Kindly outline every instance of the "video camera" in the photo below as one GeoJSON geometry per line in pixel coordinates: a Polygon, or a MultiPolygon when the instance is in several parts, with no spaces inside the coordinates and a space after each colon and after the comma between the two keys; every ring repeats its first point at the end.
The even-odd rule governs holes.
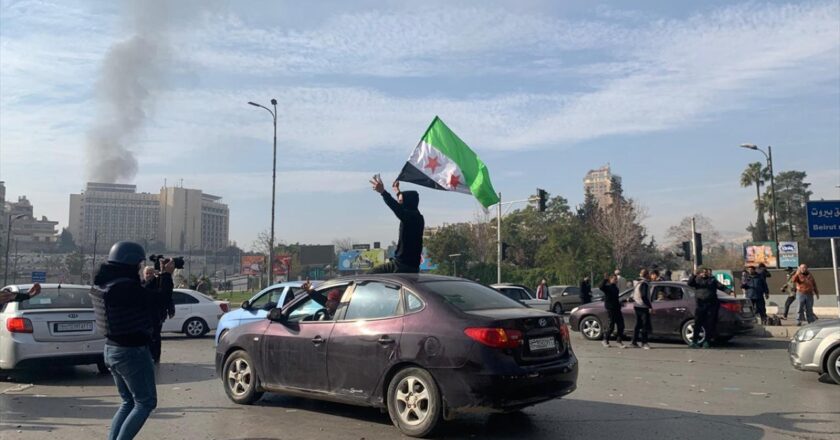
{"type": "MultiPolygon", "coordinates": [[[[166,261],[167,259],[161,254],[157,255],[151,254],[148,259],[153,262],[154,262],[154,266],[155,270],[160,271],[161,269],[161,261],[166,261]]],[[[183,269],[185,264],[184,257],[180,256],[172,258],[176,269],[183,269]]]]}

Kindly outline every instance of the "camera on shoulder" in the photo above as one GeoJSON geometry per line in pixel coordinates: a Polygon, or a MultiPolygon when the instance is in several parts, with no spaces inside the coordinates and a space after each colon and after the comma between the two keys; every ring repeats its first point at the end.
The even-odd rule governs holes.
{"type": "MultiPolygon", "coordinates": [[[[160,254],[157,255],[151,254],[148,259],[154,263],[154,267],[156,271],[160,271],[162,261],[164,264],[169,260],[164,255],[160,254]]],[[[185,261],[183,256],[171,258],[174,263],[175,269],[183,269],[185,261]]]]}

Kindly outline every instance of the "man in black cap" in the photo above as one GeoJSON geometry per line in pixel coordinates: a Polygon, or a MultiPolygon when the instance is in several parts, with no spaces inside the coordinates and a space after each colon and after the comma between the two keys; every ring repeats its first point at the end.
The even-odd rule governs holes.
{"type": "Polygon", "coordinates": [[[105,362],[112,372],[122,403],[112,420],[108,440],[123,439],[132,439],[140,430],[157,403],[154,366],[149,347],[153,333],[154,319],[163,299],[172,293],[174,264],[173,260],[162,260],[158,288],[143,288],[140,278],[140,271],[145,260],[145,252],[142,246],[133,242],[124,241],[114,244],[110,250],[107,263],[102,264],[95,278],[91,294],[98,329],[106,338],[104,353],[105,362]]]}
{"type": "Polygon", "coordinates": [[[690,348],[697,348],[701,347],[700,340],[700,330],[704,329],[705,337],[702,343],[702,348],[710,348],[709,340],[714,337],[717,323],[719,307],[720,303],[717,294],[718,290],[728,292],[729,288],[720,283],[712,274],[711,269],[703,267],[695,274],[691,275],[687,284],[695,290],[695,298],[696,304],[694,321],[694,328],[690,348]]]}
{"type": "Polygon", "coordinates": [[[400,220],[399,238],[394,258],[387,262],[372,268],[368,273],[419,273],[423,243],[424,219],[418,209],[419,201],[419,194],[415,191],[400,192],[399,182],[395,181],[392,186],[397,197],[396,201],[385,189],[381,179],[377,174],[370,182],[373,186],[373,190],[381,194],[383,200],[400,220]]]}

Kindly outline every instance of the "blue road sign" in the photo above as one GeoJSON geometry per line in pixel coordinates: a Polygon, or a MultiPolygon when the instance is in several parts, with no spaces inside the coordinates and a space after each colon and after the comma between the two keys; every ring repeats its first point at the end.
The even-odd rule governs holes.
{"type": "Polygon", "coordinates": [[[832,200],[830,201],[809,201],[806,206],[808,227],[808,236],[813,239],[818,238],[840,238],[840,200],[832,200]]]}
{"type": "Polygon", "coordinates": [[[33,271],[31,274],[31,282],[34,283],[45,283],[46,281],[46,276],[48,274],[44,271],[33,271]]]}

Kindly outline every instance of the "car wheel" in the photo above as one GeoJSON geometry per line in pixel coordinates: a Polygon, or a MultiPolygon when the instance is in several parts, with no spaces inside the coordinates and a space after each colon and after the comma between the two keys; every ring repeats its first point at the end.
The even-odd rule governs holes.
{"type": "Polygon", "coordinates": [[[827,367],[826,369],[830,377],[836,384],[840,385],[840,347],[836,347],[828,356],[827,363],[827,367]]]}
{"type": "Polygon", "coordinates": [[[101,360],[96,363],[96,365],[99,373],[102,374],[109,374],[110,372],[109,368],[105,362],[104,360],[101,360]]]}
{"type": "Polygon", "coordinates": [[[598,340],[602,338],[602,326],[601,322],[597,317],[593,316],[587,316],[581,321],[580,326],[580,330],[583,335],[586,339],[593,340],[598,340]]]}
{"type": "Polygon", "coordinates": [[[200,318],[192,318],[185,322],[183,327],[183,331],[188,337],[193,338],[197,338],[205,335],[209,331],[208,326],[204,320],[200,318]]]}
{"type": "MultiPolygon", "coordinates": [[[[681,334],[684,341],[687,345],[690,345],[694,336],[695,326],[694,319],[687,321],[683,324],[681,334]]],[[[698,341],[701,344],[706,341],[706,337],[704,329],[700,328],[699,330],[700,332],[700,337],[698,341]]]]}
{"type": "Polygon", "coordinates": [[[388,389],[388,411],[392,422],[403,434],[414,437],[423,437],[431,433],[440,421],[442,413],[442,401],[439,390],[431,374],[420,368],[407,368],[400,371],[391,379],[388,389]]]}
{"type": "Polygon", "coordinates": [[[225,391],[229,398],[234,402],[240,404],[250,404],[258,400],[262,397],[263,393],[257,391],[257,382],[258,378],[251,359],[247,352],[239,350],[231,354],[227,359],[222,372],[225,391]]]}
{"type": "Polygon", "coordinates": [[[561,315],[565,312],[564,311],[562,304],[558,302],[559,303],[555,303],[552,308],[552,312],[556,314],[561,315]]]}

